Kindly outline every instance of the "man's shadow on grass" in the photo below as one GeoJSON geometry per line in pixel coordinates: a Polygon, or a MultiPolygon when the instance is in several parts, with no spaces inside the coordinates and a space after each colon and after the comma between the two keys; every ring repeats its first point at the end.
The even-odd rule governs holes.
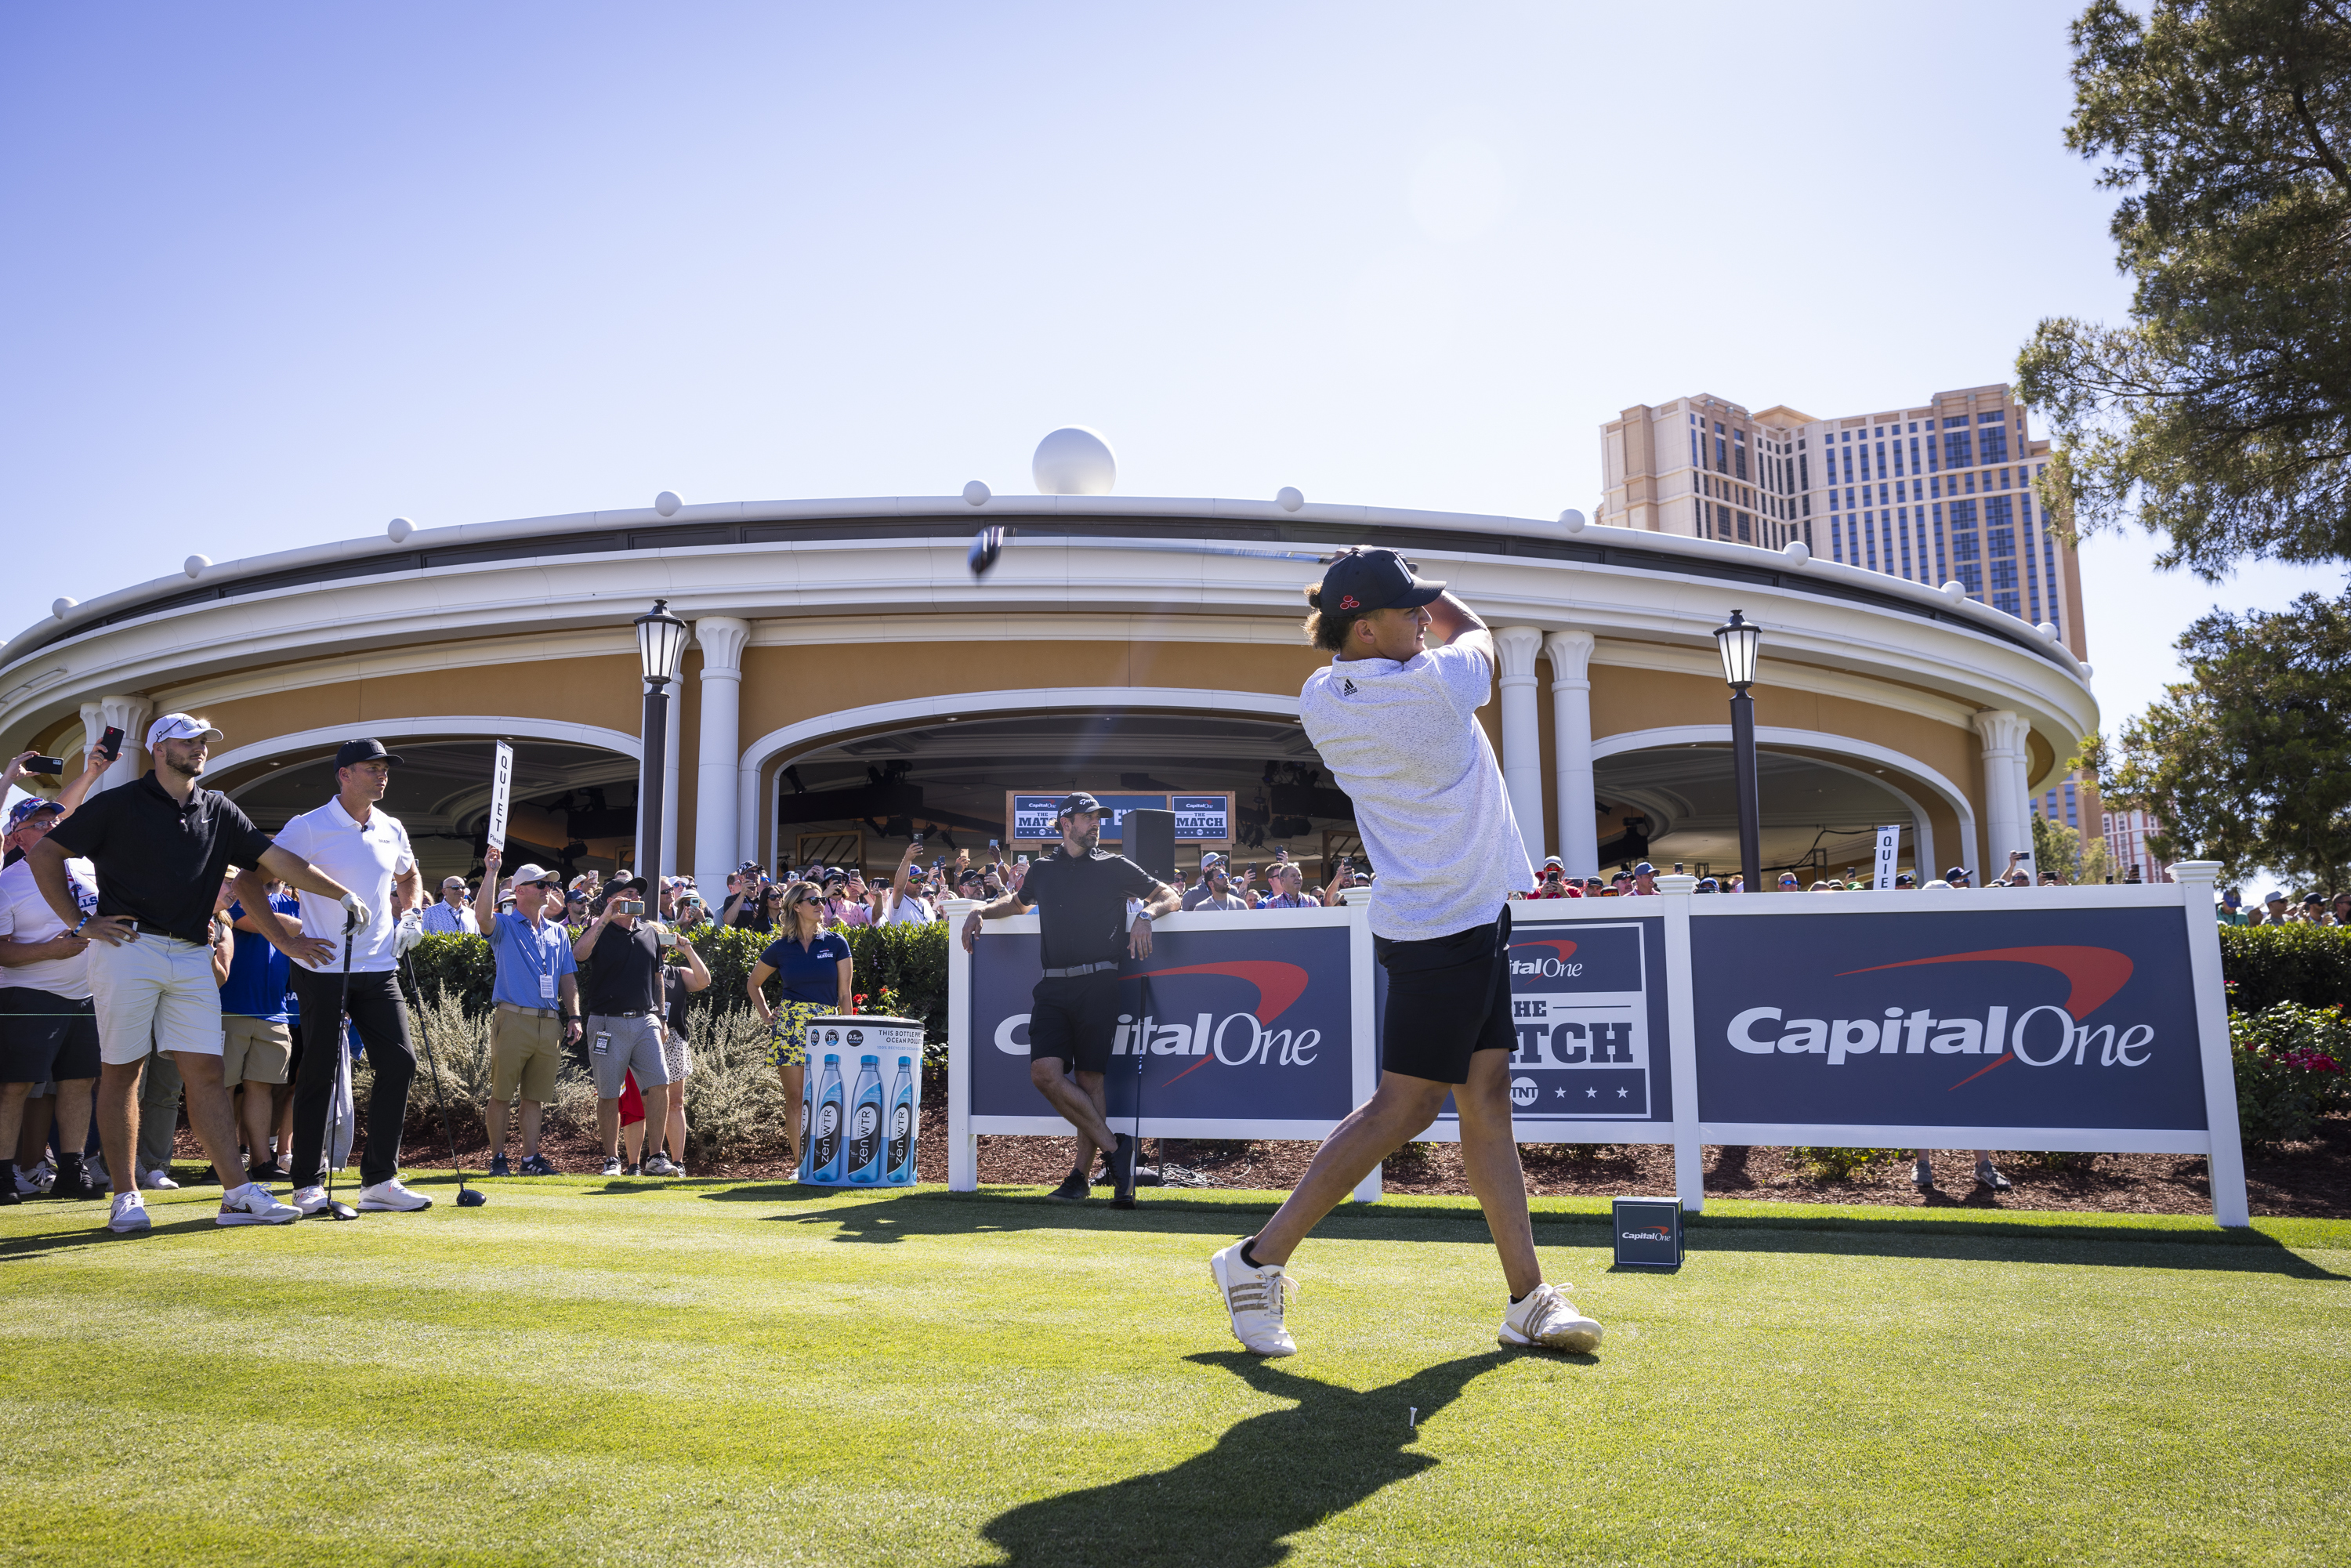
{"type": "Polygon", "coordinates": [[[1250,1416],[1227,1430],[1213,1448],[1174,1467],[1015,1507],[989,1521],[979,1532],[1016,1568],[1117,1563],[1167,1568],[1251,1568],[1280,1563],[1291,1551],[1289,1539],[1441,1461],[1416,1450],[1408,1412],[1416,1406],[1424,1423],[1451,1403],[1471,1379],[1521,1353],[1491,1352],[1447,1362],[1378,1388],[1358,1392],[1294,1375],[1244,1351],[1196,1354],[1186,1359],[1230,1370],[1266,1394],[1298,1402],[1290,1408],[1250,1416]]]}

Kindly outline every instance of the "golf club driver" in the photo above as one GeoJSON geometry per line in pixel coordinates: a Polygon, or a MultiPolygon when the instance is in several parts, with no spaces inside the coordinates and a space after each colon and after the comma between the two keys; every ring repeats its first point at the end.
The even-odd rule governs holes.
{"type": "MultiPolygon", "coordinates": [[[[434,1078],[436,1100],[439,1104],[452,1154],[452,1167],[459,1185],[455,1202],[459,1207],[484,1207],[488,1199],[486,1193],[467,1186],[459,1158],[458,1149],[434,1048],[428,1032],[420,1026],[416,1031],[424,1047],[427,1065],[434,1078]]],[[[408,955],[404,950],[399,956],[411,990],[421,1005],[423,992],[415,980],[408,955]]]]}
{"type": "MultiPolygon", "coordinates": [[[[322,1145],[327,1165],[325,1183],[327,1198],[323,1206],[304,1218],[340,1220],[357,1219],[357,1210],[334,1199],[333,1189],[336,1161],[333,1150],[335,1117],[335,1097],[331,1082],[326,1102],[322,1145]]],[[[345,1069],[348,1060],[348,1045],[344,1035],[348,1025],[348,996],[356,915],[347,910],[344,934],[339,1007],[329,1035],[333,1048],[340,1059],[334,1065],[337,1072],[345,1069]]]]}

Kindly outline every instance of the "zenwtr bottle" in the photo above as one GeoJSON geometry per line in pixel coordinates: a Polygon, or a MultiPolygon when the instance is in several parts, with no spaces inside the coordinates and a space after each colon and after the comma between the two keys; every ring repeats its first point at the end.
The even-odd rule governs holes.
{"type": "Polygon", "coordinates": [[[810,1135],[814,1119],[815,1099],[804,1084],[799,1116],[799,1145],[800,1156],[797,1176],[801,1179],[808,1179],[814,1172],[810,1135]]]}
{"type": "Polygon", "coordinates": [[[877,1183],[882,1177],[883,1128],[883,1102],[878,1070],[878,1057],[862,1055],[851,1114],[847,1178],[853,1184],[877,1183]]]}
{"type": "Polygon", "coordinates": [[[810,1180],[819,1183],[839,1183],[845,1145],[842,1136],[844,1110],[838,1054],[826,1054],[820,1094],[817,1098],[810,1149],[811,1169],[810,1180]]]}
{"type": "Polygon", "coordinates": [[[914,1145],[914,1088],[911,1073],[912,1059],[904,1055],[898,1059],[896,1078],[891,1099],[892,1106],[884,1181],[890,1183],[911,1182],[914,1145]]]}

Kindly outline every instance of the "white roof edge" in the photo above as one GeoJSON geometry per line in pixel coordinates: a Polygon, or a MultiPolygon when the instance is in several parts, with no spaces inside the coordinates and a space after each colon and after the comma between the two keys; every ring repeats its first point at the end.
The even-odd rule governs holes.
{"type": "MultiPolygon", "coordinates": [[[[994,496],[981,507],[950,496],[717,502],[685,506],[667,518],[647,507],[416,528],[398,545],[382,535],[314,545],[214,564],[202,574],[204,580],[238,579],[393,552],[489,543],[593,528],[877,517],[968,517],[977,528],[990,518],[1046,513],[1080,517],[1166,517],[1413,527],[1607,544],[1620,542],[1725,565],[1788,570],[1871,590],[1945,612],[1959,611],[2004,641],[2026,622],[1973,601],[1950,601],[1937,588],[1814,556],[1800,567],[1777,549],[1593,524],[1571,536],[1557,522],[1513,517],[1310,502],[1293,513],[1269,500],[1126,497],[994,496]]],[[[114,591],[74,606],[62,619],[44,617],[0,646],[0,669],[5,669],[59,626],[70,629],[147,599],[183,591],[185,576],[177,572],[114,591]]],[[[2062,643],[2047,644],[2062,667],[2082,679],[2081,665],[2062,643]]]]}

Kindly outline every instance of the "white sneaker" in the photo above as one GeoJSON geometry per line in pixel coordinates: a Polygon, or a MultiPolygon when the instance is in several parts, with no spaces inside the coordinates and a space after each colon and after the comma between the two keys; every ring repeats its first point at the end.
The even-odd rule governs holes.
{"type": "Polygon", "coordinates": [[[108,1228],[118,1235],[149,1231],[152,1228],[152,1221],[138,1192],[116,1194],[113,1197],[108,1228]]]}
{"type": "Polygon", "coordinates": [[[89,1155],[85,1156],[84,1168],[89,1184],[100,1188],[110,1187],[111,1180],[102,1155],[89,1155]]]}
{"type": "Polygon", "coordinates": [[[221,1226],[290,1223],[300,1218],[302,1211],[276,1198],[261,1185],[249,1183],[225,1195],[215,1222],[221,1226]]]}
{"type": "Polygon", "coordinates": [[[163,1169],[155,1169],[143,1172],[138,1178],[138,1186],[144,1190],[177,1190],[181,1185],[163,1169]]]}
{"type": "Polygon", "coordinates": [[[298,1188],[287,1200],[301,1215],[314,1214],[325,1208],[329,1201],[324,1186],[314,1185],[298,1188]]]}
{"type": "Polygon", "coordinates": [[[45,1161],[37,1164],[29,1174],[21,1167],[12,1166],[16,1194],[21,1197],[42,1196],[52,1189],[56,1177],[55,1170],[45,1161]]]}
{"type": "Polygon", "coordinates": [[[395,1177],[362,1188],[357,1207],[360,1211],[418,1211],[432,1207],[434,1199],[408,1189],[395,1177]]]}
{"type": "Polygon", "coordinates": [[[1554,1287],[1545,1282],[1509,1308],[1497,1340],[1505,1347],[1539,1345],[1575,1353],[1589,1353],[1598,1346],[1604,1333],[1599,1323],[1583,1315],[1554,1287]]]}
{"type": "Polygon", "coordinates": [[[1283,1324],[1285,1292],[1294,1294],[1299,1286],[1278,1264],[1253,1268],[1242,1260],[1243,1241],[1238,1241],[1211,1256],[1211,1273],[1228,1309],[1233,1333],[1249,1351],[1265,1357],[1283,1357],[1296,1354],[1296,1344],[1283,1324]]]}
{"type": "Polygon", "coordinates": [[[643,1170],[646,1176],[673,1176],[681,1173],[664,1155],[656,1155],[643,1164],[643,1170]]]}

